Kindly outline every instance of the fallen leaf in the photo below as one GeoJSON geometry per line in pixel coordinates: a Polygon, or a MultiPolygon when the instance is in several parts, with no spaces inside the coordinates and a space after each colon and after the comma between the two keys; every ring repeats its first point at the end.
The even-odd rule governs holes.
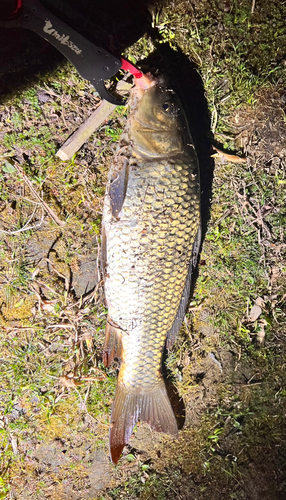
{"type": "Polygon", "coordinates": [[[43,302],[41,305],[41,309],[44,311],[49,312],[54,312],[54,305],[51,303],[47,302],[43,302]]]}
{"type": "Polygon", "coordinates": [[[255,303],[252,308],[249,314],[248,319],[249,322],[255,322],[260,316],[262,312],[261,306],[255,303]]]}
{"type": "Polygon", "coordinates": [[[88,350],[92,351],[93,341],[92,337],[88,338],[85,339],[88,350]]]}
{"type": "Polygon", "coordinates": [[[91,382],[104,380],[106,377],[106,376],[103,372],[101,375],[97,376],[92,376],[82,377],[82,380],[91,382]]]}
{"type": "Polygon", "coordinates": [[[230,154],[214,146],[212,147],[218,152],[211,155],[214,157],[219,157],[223,159],[224,160],[234,163],[245,163],[247,162],[247,158],[245,158],[238,156],[234,154],[230,154]]]}
{"type": "Polygon", "coordinates": [[[15,304],[14,307],[16,308],[21,307],[24,303],[23,297],[21,300],[20,298],[20,301],[15,304]]]}
{"type": "Polygon", "coordinates": [[[19,454],[18,449],[17,440],[16,436],[12,435],[10,435],[10,437],[12,448],[14,455],[18,455],[19,454]]]}
{"type": "Polygon", "coordinates": [[[260,297],[259,297],[255,300],[255,304],[262,307],[264,306],[264,300],[260,297]]]}
{"type": "Polygon", "coordinates": [[[257,342],[261,345],[264,343],[265,339],[265,326],[267,326],[267,323],[265,319],[263,319],[258,322],[259,328],[256,334],[257,338],[257,342]]]}
{"type": "Polygon", "coordinates": [[[59,380],[62,385],[67,388],[77,388],[75,387],[79,384],[72,378],[68,378],[70,377],[62,376],[64,377],[60,377],[59,380]]]}

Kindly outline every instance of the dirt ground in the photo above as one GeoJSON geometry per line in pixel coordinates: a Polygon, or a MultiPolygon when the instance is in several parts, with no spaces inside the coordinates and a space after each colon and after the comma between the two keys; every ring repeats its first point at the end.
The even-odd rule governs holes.
{"type": "MultiPolygon", "coordinates": [[[[286,499],[286,320],[285,163],[286,151],[285,26],[286,5],[277,1],[196,1],[147,5],[142,1],[130,18],[112,18],[110,37],[90,22],[82,25],[82,33],[108,48],[115,47],[145,70],[157,70],[167,75],[171,85],[180,96],[189,120],[201,167],[203,240],[194,288],[185,320],[176,344],[164,357],[166,382],[180,428],[178,441],[151,431],[147,424],[138,423],[117,467],[111,464],[108,454],[108,428],[118,369],[117,360],[106,370],[102,362],[106,311],[99,267],[101,217],[107,173],[128,115],[128,108],[117,108],[73,158],[63,163],[56,155],[57,150],[100,103],[100,97],[88,82],[80,78],[76,70],[44,42],[35,43],[35,36],[23,31],[18,52],[13,35],[1,32],[0,178],[0,499],[109,500],[113,499],[280,500],[286,499]],[[141,30],[127,30],[142,16],[141,30]],[[43,207],[42,199],[56,216],[58,224],[43,207]],[[213,146],[233,156],[221,155],[213,146]]],[[[43,3],[60,15],[76,19],[76,1],[69,12],[49,1],[43,3]]],[[[101,26],[107,27],[108,16],[103,8],[101,26]]]]}

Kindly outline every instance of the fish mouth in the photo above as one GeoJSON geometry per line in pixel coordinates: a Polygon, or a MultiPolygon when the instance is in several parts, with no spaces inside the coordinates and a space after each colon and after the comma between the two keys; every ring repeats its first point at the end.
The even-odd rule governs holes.
{"type": "Polygon", "coordinates": [[[143,74],[143,77],[139,78],[134,77],[135,88],[144,92],[144,91],[153,86],[159,83],[162,83],[163,81],[162,77],[155,77],[150,73],[146,73],[148,74],[143,74]]]}

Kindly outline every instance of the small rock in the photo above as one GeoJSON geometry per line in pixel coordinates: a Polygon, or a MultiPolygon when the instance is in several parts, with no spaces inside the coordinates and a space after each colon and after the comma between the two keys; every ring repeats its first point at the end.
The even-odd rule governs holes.
{"type": "Polygon", "coordinates": [[[79,257],[79,262],[78,269],[73,269],[72,280],[72,287],[74,291],[76,297],[79,298],[83,295],[87,294],[94,289],[98,282],[98,272],[97,253],[95,253],[79,257]]]}
{"type": "Polygon", "coordinates": [[[38,446],[33,455],[33,456],[38,462],[43,464],[48,465],[54,469],[62,465],[67,462],[67,459],[61,448],[59,446],[52,444],[47,444],[45,443],[38,446]]]}
{"type": "Polygon", "coordinates": [[[107,486],[111,479],[111,466],[107,455],[103,449],[97,449],[95,455],[95,457],[91,465],[88,477],[91,485],[89,492],[93,499],[96,495],[97,496],[95,492],[102,489],[107,486]]]}
{"type": "Polygon", "coordinates": [[[213,353],[209,353],[209,355],[208,355],[211,360],[213,360],[213,362],[217,364],[222,374],[223,371],[221,363],[219,362],[213,353]]]}
{"type": "Polygon", "coordinates": [[[51,102],[53,100],[51,96],[45,92],[43,91],[39,91],[37,94],[38,99],[41,104],[48,102],[51,102]]]}

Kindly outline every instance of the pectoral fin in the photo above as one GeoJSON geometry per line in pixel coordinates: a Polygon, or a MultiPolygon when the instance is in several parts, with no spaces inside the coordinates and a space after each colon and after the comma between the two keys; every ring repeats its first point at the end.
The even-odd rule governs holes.
{"type": "Polygon", "coordinates": [[[120,212],[124,202],[126,193],[128,180],[129,170],[129,161],[125,158],[120,158],[121,161],[118,167],[113,174],[110,180],[110,184],[108,193],[110,198],[112,215],[117,218],[119,213],[120,212]]]}

